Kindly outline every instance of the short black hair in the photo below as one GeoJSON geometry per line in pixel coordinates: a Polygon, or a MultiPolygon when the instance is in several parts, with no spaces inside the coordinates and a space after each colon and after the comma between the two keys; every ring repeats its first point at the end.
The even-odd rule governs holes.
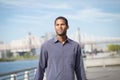
{"type": "Polygon", "coordinates": [[[63,17],[64,16],[60,16],[56,18],[54,24],[56,24],[56,21],[59,19],[63,19],[64,20],[66,25],[69,27],[67,18],[63,17]]]}

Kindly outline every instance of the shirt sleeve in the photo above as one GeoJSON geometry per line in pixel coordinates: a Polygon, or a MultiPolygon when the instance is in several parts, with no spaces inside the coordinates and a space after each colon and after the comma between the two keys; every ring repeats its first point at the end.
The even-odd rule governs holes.
{"type": "Polygon", "coordinates": [[[39,63],[37,69],[35,77],[35,80],[43,80],[45,69],[47,66],[47,61],[48,57],[46,47],[45,47],[42,45],[40,53],[39,63]]]}
{"type": "Polygon", "coordinates": [[[76,53],[77,51],[76,56],[75,67],[75,71],[77,79],[78,80],[87,80],[86,77],[84,66],[82,55],[80,46],[78,45],[77,49],[76,53]]]}

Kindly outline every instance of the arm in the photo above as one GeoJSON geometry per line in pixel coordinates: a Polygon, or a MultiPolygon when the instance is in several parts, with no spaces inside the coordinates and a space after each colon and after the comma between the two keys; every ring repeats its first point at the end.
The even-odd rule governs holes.
{"type": "Polygon", "coordinates": [[[41,48],[41,49],[39,62],[36,73],[35,78],[35,80],[43,80],[45,69],[47,66],[47,60],[48,56],[47,55],[47,51],[43,45],[41,48]]]}
{"type": "Polygon", "coordinates": [[[81,49],[79,45],[78,45],[77,49],[76,53],[77,51],[76,56],[75,69],[77,80],[87,80],[86,77],[84,66],[82,56],[81,49]]]}

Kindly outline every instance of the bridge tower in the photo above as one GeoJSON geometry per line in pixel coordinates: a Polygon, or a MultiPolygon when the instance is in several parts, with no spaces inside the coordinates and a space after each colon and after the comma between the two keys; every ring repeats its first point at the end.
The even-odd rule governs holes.
{"type": "Polygon", "coordinates": [[[30,52],[29,50],[30,55],[33,55],[35,50],[32,46],[32,36],[30,31],[28,34],[28,44],[29,48],[30,52]]]}
{"type": "Polygon", "coordinates": [[[81,35],[80,28],[77,29],[78,37],[78,43],[79,43],[81,47],[82,53],[84,53],[84,45],[82,43],[81,39],[81,35]]]}

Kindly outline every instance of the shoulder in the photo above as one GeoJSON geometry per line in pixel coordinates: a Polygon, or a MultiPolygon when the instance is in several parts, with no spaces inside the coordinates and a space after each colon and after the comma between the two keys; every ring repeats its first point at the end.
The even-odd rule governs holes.
{"type": "Polygon", "coordinates": [[[54,42],[54,41],[53,37],[52,39],[50,39],[44,42],[41,46],[42,47],[47,47],[54,42]]]}
{"type": "Polygon", "coordinates": [[[81,53],[81,45],[77,42],[71,39],[69,39],[70,40],[70,44],[71,44],[73,48],[74,46],[74,49],[75,53],[79,53],[77,52],[81,53]]]}
{"type": "Polygon", "coordinates": [[[72,45],[76,46],[80,46],[79,43],[69,38],[68,39],[72,45]]]}

